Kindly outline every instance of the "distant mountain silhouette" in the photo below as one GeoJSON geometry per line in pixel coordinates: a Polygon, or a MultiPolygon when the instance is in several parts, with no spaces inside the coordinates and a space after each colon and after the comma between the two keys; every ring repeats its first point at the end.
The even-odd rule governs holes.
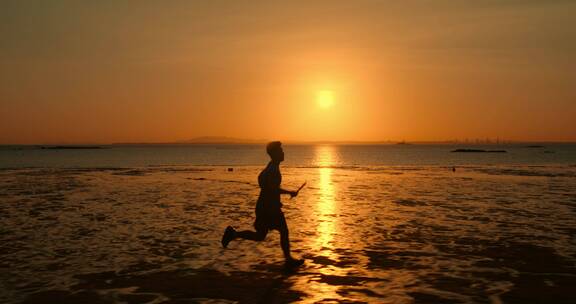
{"type": "Polygon", "coordinates": [[[219,136],[201,136],[203,137],[198,137],[191,139],[183,141],[179,141],[178,143],[206,144],[240,144],[247,143],[245,144],[261,143],[265,143],[269,140],[261,139],[245,139],[229,137],[219,136]]]}

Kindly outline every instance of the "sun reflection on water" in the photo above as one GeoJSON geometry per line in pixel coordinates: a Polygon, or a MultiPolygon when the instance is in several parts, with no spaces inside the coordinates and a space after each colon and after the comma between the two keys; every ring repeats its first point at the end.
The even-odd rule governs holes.
{"type": "Polygon", "coordinates": [[[313,183],[317,191],[311,206],[313,207],[313,217],[312,222],[316,224],[315,231],[315,237],[309,240],[310,255],[316,260],[310,265],[309,272],[313,275],[301,277],[295,284],[295,288],[306,292],[309,296],[302,303],[315,303],[327,299],[341,299],[341,297],[337,292],[339,287],[325,282],[321,282],[322,276],[339,275],[346,275],[341,268],[335,266],[334,262],[338,261],[339,257],[335,250],[338,246],[337,241],[338,226],[337,217],[338,212],[337,187],[333,179],[334,168],[332,167],[337,161],[337,157],[336,148],[332,146],[316,146],[314,163],[318,168],[316,179],[313,183]]]}
{"type": "Polygon", "coordinates": [[[333,181],[332,176],[334,170],[331,166],[336,162],[336,157],[335,148],[331,146],[318,146],[316,150],[316,163],[318,167],[319,174],[318,179],[318,200],[315,206],[318,226],[316,230],[317,234],[314,247],[328,257],[332,258],[334,246],[334,240],[337,230],[337,203],[335,198],[336,192],[336,188],[333,181]]]}
{"type": "Polygon", "coordinates": [[[316,208],[316,212],[318,219],[318,226],[317,228],[318,236],[316,240],[316,247],[321,250],[324,248],[331,248],[335,230],[335,215],[334,185],[332,183],[332,168],[319,168],[319,179],[318,183],[319,189],[319,199],[316,208]]]}

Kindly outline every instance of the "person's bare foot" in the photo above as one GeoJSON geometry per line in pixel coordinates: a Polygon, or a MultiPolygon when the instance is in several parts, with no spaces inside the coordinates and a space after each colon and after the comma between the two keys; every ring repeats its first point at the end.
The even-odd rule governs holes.
{"type": "Polygon", "coordinates": [[[229,226],[226,228],[221,241],[223,247],[226,248],[231,240],[233,239],[236,232],[234,228],[230,226],[229,226]]]}
{"type": "Polygon", "coordinates": [[[298,267],[304,264],[304,259],[298,259],[290,258],[285,261],[285,267],[288,269],[293,269],[298,267]]]}

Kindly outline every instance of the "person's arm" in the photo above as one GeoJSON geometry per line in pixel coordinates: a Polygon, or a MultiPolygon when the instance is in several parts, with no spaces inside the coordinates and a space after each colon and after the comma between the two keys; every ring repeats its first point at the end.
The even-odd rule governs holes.
{"type": "Polygon", "coordinates": [[[292,198],[298,195],[298,191],[291,191],[280,188],[279,187],[280,194],[289,194],[291,197],[292,198]]]}
{"type": "Polygon", "coordinates": [[[288,194],[292,197],[290,198],[296,197],[299,193],[299,192],[306,184],[306,182],[304,182],[299,188],[299,189],[295,191],[291,191],[280,188],[279,187],[280,194],[288,194]]]}

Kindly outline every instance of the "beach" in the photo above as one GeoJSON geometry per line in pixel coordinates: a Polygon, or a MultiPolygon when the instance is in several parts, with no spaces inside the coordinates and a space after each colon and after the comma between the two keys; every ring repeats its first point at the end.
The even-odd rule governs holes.
{"type": "Polygon", "coordinates": [[[7,168],[0,171],[1,224],[0,228],[2,280],[0,303],[323,303],[574,303],[576,296],[572,290],[576,283],[576,220],[576,166],[480,165],[458,167],[455,173],[447,166],[291,166],[283,168],[283,186],[293,190],[306,180],[307,185],[295,199],[283,198],[284,210],[288,221],[293,253],[306,259],[305,265],[294,272],[284,272],[278,232],[272,231],[264,242],[233,241],[226,250],[220,247],[220,239],[227,224],[239,229],[252,229],[255,203],[259,190],[255,179],[263,166],[236,166],[230,172],[226,166],[188,166],[181,165],[120,168],[7,168]]]}

